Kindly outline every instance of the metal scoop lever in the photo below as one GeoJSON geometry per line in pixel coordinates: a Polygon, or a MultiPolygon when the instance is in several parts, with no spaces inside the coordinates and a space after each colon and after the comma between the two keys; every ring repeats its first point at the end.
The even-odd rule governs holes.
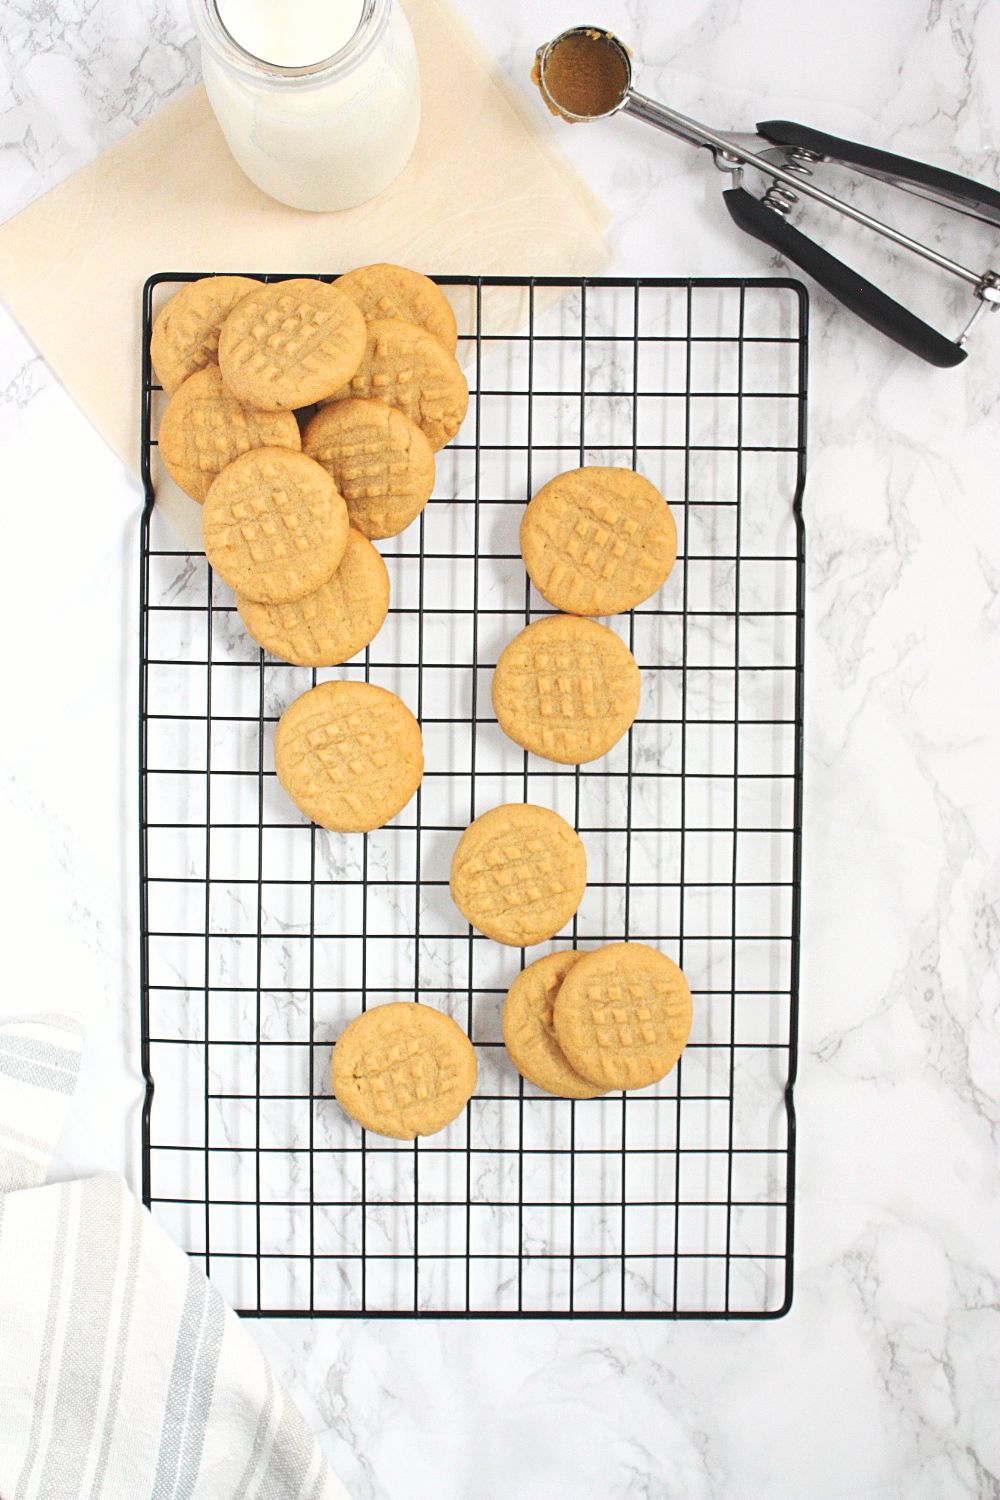
{"type": "Polygon", "coordinates": [[[711,150],[717,167],[732,174],[733,184],[722,196],[736,225],[779,251],[874,328],[937,367],[953,366],[965,360],[967,333],[984,306],[993,310],[1000,302],[1000,276],[994,271],[976,272],[820,188],[812,179],[814,166],[827,158],[1000,227],[1000,192],[933,166],[835,137],[789,121],[770,121],[759,124],[756,135],[727,134],[713,129],[633,90],[631,56],[620,39],[597,27],[568,29],[538,50],[533,75],[550,110],[573,124],[627,113],[696,146],[711,150]],[[787,222],[787,215],[803,196],[819,202],[964,281],[973,291],[978,302],[958,340],[949,339],[787,222]],[[758,170],[770,184],[759,199],[742,186],[744,169],[758,170]]]}

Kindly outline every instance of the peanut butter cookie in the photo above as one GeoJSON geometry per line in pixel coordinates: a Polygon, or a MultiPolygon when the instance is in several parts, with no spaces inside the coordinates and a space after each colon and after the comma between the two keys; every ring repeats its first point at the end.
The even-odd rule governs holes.
{"type": "Polygon", "coordinates": [[[260,448],[244,454],[225,468],[211,486],[202,509],[202,528],[205,551],[212,568],[239,594],[261,603],[286,603],[306,596],[332,576],[345,552],[349,527],[346,507],[327,471],[304,454],[284,448],[260,448]]]}
{"type": "Polygon", "coordinates": [[[402,412],[380,400],[348,399],[325,406],[307,424],[303,438],[303,449],[330,473],[346,502],[352,525],[369,538],[385,538],[398,534],[419,515],[430,495],[435,481],[435,457],[425,434],[402,412]]]}
{"type": "Polygon", "coordinates": [[[339,1037],[333,1050],[331,1073],[333,1092],[344,1110],[364,1128],[393,1139],[408,1140],[440,1131],[460,1114],[468,1102],[477,1082],[477,1060],[470,1039],[454,1020],[428,1005],[409,1002],[397,1002],[375,1006],[352,1020],[339,1037]]]}
{"type": "Polygon", "coordinates": [[[450,879],[451,898],[468,921],[487,936],[507,945],[527,947],[550,938],[573,917],[582,899],[586,882],[586,855],[580,836],[554,811],[529,804],[506,804],[482,814],[464,831],[453,856],[450,879]]]}
{"type": "Polygon", "coordinates": [[[237,594],[237,607],[250,636],[270,654],[294,665],[314,667],[339,664],[350,659],[373,639],[385,620],[389,605],[389,575],[379,552],[353,527],[349,533],[344,557],[332,577],[313,592],[291,603],[275,604],[260,603],[237,594]]]}
{"type": "Polygon", "coordinates": [[[329,397],[354,375],[365,351],[366,325],[356,305],[341,290],[305,277],[261,286],[239,302],[223,323],[219,341],[219,363],[226,385],[242,400],[266,410],[292,410],[329,397]]]}
{"type": "Polygon", "coordinates": [[[589,466],[569,471],[551,480],[538,491],[525,509],[520,532],[521,551],[531,580],[545,599],[560,611],[586,616],[607,615],[631,609],[652,595],[663,583],[677,559],[677,530],[668,504],[654,485],[637,473],[627,468],[589,466]]]}
{"type": "Polygon", "coordinates": [[[298,697],[283,713],[275,734],[275,767],[279,781],[296,805],[314,822],[338,832],[366,832],[384,825],[403,808],[419,787],[423,772],[422,738],[419,725],[407,706],[394,694],[374,684],[355,681],[324,682],[298,697]]]}
{"type": "Polygon", "coordinates": [[[613,631],[591,620],[560,614],[533,622],[517,635],[501,653],[493,679],[493,705],[501,728],[515,743],[540,756],[560,763],[581,764],[603,756],[627,732],[639,709],[641,675],[630,650],[613,631]]]}
{"type": "Polygon", "coordinates": [[[665,955],[641,942],[614,943],[582,957],[566,976],[555,997],[553,1015],[556,1039],[571,1067],[603,1089],[638,1089],[660,1081],[675,1065],[689,1037],[692,1020],[692,997],[683,972],[665,955]]]}
{"type": "Polygon", "coordinates": [[[297,421],[291,412],[263,412],[242,402],[226,389],[218,366],[210,365],[187,378],[171,397],[163,413],[158,436],[159,455],[172,478],[190,496],[201,504],[217,474],[239,455],[260,447],[279,447],[299,451],[301,443],[297,421]]]}
{"type": "Polygon", "coordinates": [[[468,405],[468,386],[457,361],[425,330],[400,320],[378,319],[367,325],[367,346],[355,373],[338,389],[328,394],[332,400],[375,397],[400,410],[420,428],[436,452],[455,435],[465,416],[468,405]]]}
{"type": "Polygon", "coordinates": [[[258,281],[239,276],[214,276],[188,283],[172,296],[155,318],[150,341],[150,356],[154,371],[166,395],[172,395],[188,377],[207,366],[217,363],[219,337],[222,323],[238,302],[261,285],[258,281]]]}
{"type": "Polygon", "coordinates": [[[435,338],[449,354],[454,354],[457,346],[457,326],[454,312],[445,294],[431,279],[413,270],[387,263],[378,263],[354,269],[332,283],[352,298],[368,322],[378,319],[399,319],[423,328],[435,338]]]}
{"type": "Polygon", "coordinates": [[[553,1006],[556,995],[566,975],[582,956],[577,950],[566,950],[544,956],[526,967],[512,983],[503,1006],[502,1021],[504,1043],[515,1066],[525,1079],[551,1094],[565,1098],[590,1098],[599,1096],[603,1090],[576,1072],[567,1061],[556,1038],[553,1025],[553,1006]]]}

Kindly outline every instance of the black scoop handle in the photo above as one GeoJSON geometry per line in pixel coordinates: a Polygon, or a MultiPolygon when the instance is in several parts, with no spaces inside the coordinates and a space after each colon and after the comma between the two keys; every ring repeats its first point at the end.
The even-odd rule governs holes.
{"type": "Polygon", "coordinates": [[[957,210],[1000,227],[1000,192],[983,184],[938,167],[831,135],[796,122],[784,120],[770,120],[758,123],[757,132],[773,144],[791,148],[803,148],[841,164],[852,166],[879,180],[911,186],[918,192],[922,189],[945,200],[957,210]]]}
{"type": "Polygon", "coordinates": [[[865,322],[932,365],[943,368],[956,366],[967,358],[967,351],[919,318],[791,225],[779,214],[745,189],[733,188],[723,193],[728,211],[739,228],[775,249],[805,272],[865,322]]]}

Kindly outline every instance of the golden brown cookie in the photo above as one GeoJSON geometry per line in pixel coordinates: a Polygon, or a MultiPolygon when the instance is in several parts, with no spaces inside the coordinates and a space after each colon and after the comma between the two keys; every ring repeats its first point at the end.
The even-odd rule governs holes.
{"type": "Polygon", "coordinates": [[[585,616],[607,615],[632,609],[659,589],[673,567],[677,551],[676,527],[669,506],[655,486],[634,471],[626,468],[589,466],[562,473],[540,488],[526,508],[520,530],[520,545],[526,568],[538,592],[558,610],[585,616]]]}
{"type": "Polygon", "coordinates": [[[284,448],[259,448],[244,454],[227,466],[211,485],[202,510],[202,528],[205,551],[212,568],[238,593],[263,603],[287,603],[311,593],[332,576],[345,552],[349,527],[346,507],[327,471],[304,454],[284,448]]]}
{"type": "Polygon", "coordinates": [[[478,1074],[475,1051],[467,1035],[454,1020],[430,1006],[411,1002],[397,1002],[374,1006],[349,1023],[333,1047],[331,1078],[334,1094],[344,1110],[364,1128],[386,1137],[405,1140],[436,1133],[461,1114],[474,1090],[478,1074]]]}
{"type": "Polygon", "coordinates": [[[482,814],[464,831],[453,856],[450,879],[451,898],[468,921],[485,935],[507,945],[527,947],[550,938],[571,919],[580,904],[586,884],[586,853],[580,837],[563,818],[549,809],[528,804],[506,804],[482,814]]]}
{"type": "Polygon", "coordinates": [[[258,281],[239,276],[217,276],[203,278],[185,285],[163,306],[153,325],[150,343],[150,356],[154,371],[164,391],[171,396],[190,375],[217,362],[219,337],[222,323],[238,302],[261,285],[258,281]]]}
{"type": "Polygon", "coordinates": [[[512,1061],[524,1078],[549,1093],[562,1098],[591,1098],[599,1096],[603,1090],[576,1072],[567,1061],[555,1036],[552,1017],[555,997],[566,975],[582,956],[577,950],[565,950],[544,956],[526,967],[512,983],[504,1003],[502,1015],[503,1040],[512,1061]]]}
{"type": "Polygon", "coordinates": [[[369,538],[386,538],[400,533],[422,510],[432,492],[435,478],[435,457],[425,434],[402,412],[377,399],[347,399],[324,406],[309,422],[302,437],[304,450],[327,469],[347,503],[352,525],[369,538]]]}
{"type": "Polygon", "coordinates": [[[645,1087],[662,1079],[676,1063],[689,1037],[692,1019],[692,995],[682,971],[666,955],[640,942],[614,943],[585,956],[569,971],[555,998],[553,1016],[556,1039],[572,1068],[604,1089],[632,1089],[645,1087]]]}
{"type": "Polygon", "coordinates": [[[280,718],[275,737],[275,767],[279,781],[296,805],[314,822],[338,832],[366,832],[384,825],[403,808],[419,787],[423,772],[423,750],[420,726],[406,705],[394,694],[374,684],[355,681],[323,682],[295,699],[280,718]]]}
{"type": "Polygon", "coordinates": [[[630,727],[639,709],[641,675],[630,650],[614,632],[592,620],[558,614],[535,622],[519,633],[501,653],[493,679],[493,705],[501,728],[515,743],[540,756],[562,763],[581,764],[605,754],[630,727]]]}
{"type": "Polygon", "coordinates": [[[344,556],[332,577],[314,592],[288,604],[262,604],[237,594],[237,606],[246,628],[255,641],[273,656],[296,665],[313,667],[339,664],[350,659],[373,639],[385,620],[389,605],[389,575],[380,554],[359,532],[351,528],[344,556]]]}
{"type": "Polygon", "coordinates": [[[329,397],[354,375],[365,351],[366,325],[357,307],[342,291],[316,280],[301,278],[261,286],[237,304],[222,326],[219,343],[219,364],[226,384],[240,399],[266,410],[291,410],[329,397]]]}
{"type": "Polygon", "coordinates": [[[172,478],[191,497],[201,503],[216,475],[239,455],[260,447],[281,447],[299,451],[301,442],[296,416],[289,412],[264,412],[242,403],[225,388],[218,366],[211,365],[187,378],[171,397],[163,413],[158,436],[159,454],[172,478]]]}
{"type": "Polygon", "coordinates": [[[400,410],[424,432],[433,450],[438,451],[455,435],[465,416],[468,405],[468,386],[457,361],[425,330],[399,320],[381,319],[368,323],[368,337],[364,355],[353,376],[329,397],[334,400],[375,397],[400,410]]]}
{"type": "Polygon", "coordinates": [[[457,346],[457,326],[454,311],[441,289],[429,278],[412,270],[389,263],[377,263],[355,269],[339,277],[333,284],[349,295],[359,308],[367,322],[382,319],[399,319],[423,328],[436,339],[448,353],[454,354],[457,346]]]}

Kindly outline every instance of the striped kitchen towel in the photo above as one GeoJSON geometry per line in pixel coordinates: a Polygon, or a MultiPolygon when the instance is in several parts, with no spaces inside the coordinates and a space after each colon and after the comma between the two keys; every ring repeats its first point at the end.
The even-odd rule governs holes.
{"type": "Polygon", "coordinates": [[[79,1072],[85,1028],[75,1014],[42,1014],[0,1022],[0,1194],[44,1182],[54,1144],[61,1130],[79,1072]]]}
{"type": "Polygon", "coordinates": [[[49,1017],[0,1025],[0,1159],[8,1189],[0,1198],[0,1498],[11,1500],[347,1500],[346,1492],[327,1466],[312,1435],[247,1331],[197,1266],[158,1228],[118,1175],[104,1174],[74,1182],[38,1186],[58,1118],[79,1062],[82,1032],[71,1017],[49,1017]],[[47,1094],[52,1112],[47,1120],[42,1103],[47,1094]]]}

